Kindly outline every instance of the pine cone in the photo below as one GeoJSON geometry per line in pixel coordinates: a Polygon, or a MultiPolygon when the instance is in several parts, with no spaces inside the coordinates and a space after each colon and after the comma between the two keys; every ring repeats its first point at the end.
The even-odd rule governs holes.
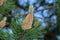
{"type": "Polygon", "coordinates": [[[31,10],[29,10],[29,13],[26,17],[23,23],[22,28],[24,30],[26,30],[32,28],[33,17],[32,8],[34,8],[30,6],[29,9],[31,8],[31,10]]]}
{"type": "Polygon", "coordinates": [[[5,16],[2,21],[0,23],[0,28],[3,28],[6,24],[6,20],[7,20],[5,16]]]}
{"type": "Polygon", "coordinates": [[[0,6],[2,6],[4,1],[5,0],[0,0],[0,6]]]}

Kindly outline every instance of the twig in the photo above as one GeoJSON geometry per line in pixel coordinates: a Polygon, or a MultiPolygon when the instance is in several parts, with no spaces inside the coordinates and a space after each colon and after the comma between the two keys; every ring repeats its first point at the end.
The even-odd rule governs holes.
{"type": "Polygon", "coordinates": [[[19,37],[19,40],[22,40],[24,35],[25,35],[25,31],[22,31],[19,37]]]}

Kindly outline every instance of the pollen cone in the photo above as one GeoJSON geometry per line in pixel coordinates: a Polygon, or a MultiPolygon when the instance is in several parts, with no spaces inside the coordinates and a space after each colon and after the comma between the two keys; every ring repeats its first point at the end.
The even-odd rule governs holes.
{"type": "Polygon", "coordinates": [[[22,29],[24,30],[31,29],[32,28],[33,16],[33,6],[31,4],[29,7],[29,14],[28,14],[23,22],[22,29]]]}
{"type": "Polygon", "coordinates": [[[4,27],[6,24],[6,22],[7,18],[5,17],[4,16],[3,20],[0,21],[0,29],[4,27]]]}

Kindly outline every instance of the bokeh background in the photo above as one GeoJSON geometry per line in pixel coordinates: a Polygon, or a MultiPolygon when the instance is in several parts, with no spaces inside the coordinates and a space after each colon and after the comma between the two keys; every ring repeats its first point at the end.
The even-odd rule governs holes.
{"type": "Polygon", "coordinates": [[[60,5],[60,0],[5,0],[1,1],[4,3],[0,6],[0,21],[5,17],[7,17],[7,22],[6,20],[7,24],[7,25],[4,26],[0,31],[0,40],[21,40],[18,38],[20,37],[21,39],[22,40],[60,40],[60,7],[59,3],[60,5]],[[28,13],[29,9],[30,4],[31,5],[33,5],[34,13],[33,11],[33,16],[34,20],[33,21],[32,28],[28,30],[25,31],[24,35],[23,35],[21,27],[23,21],[28,13]],[[19,36],[23,36],[21,37],[19,36]]]}

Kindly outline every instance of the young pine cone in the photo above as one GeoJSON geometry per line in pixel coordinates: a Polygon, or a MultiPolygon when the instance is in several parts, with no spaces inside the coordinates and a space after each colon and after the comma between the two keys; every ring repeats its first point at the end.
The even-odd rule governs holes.
{"type": "Polygon", "coordinates": [[[22,29],[24,30],[31,29],[32,28],[33,16],[33,6],[31,4],[29,7],[29,14],[28,14],[23,22],[22,29]]]}
{"type": "Polygon", "coordinates": [[[3,5],[4,0],[0,0],[0,6],[3,5]]]}
{"type": "Polygon", "coordinates": [[[6,24],[6,22],[7,18],[5,16],[1,22],[0,20],[0,29],[4,27],[6,24]]]}

